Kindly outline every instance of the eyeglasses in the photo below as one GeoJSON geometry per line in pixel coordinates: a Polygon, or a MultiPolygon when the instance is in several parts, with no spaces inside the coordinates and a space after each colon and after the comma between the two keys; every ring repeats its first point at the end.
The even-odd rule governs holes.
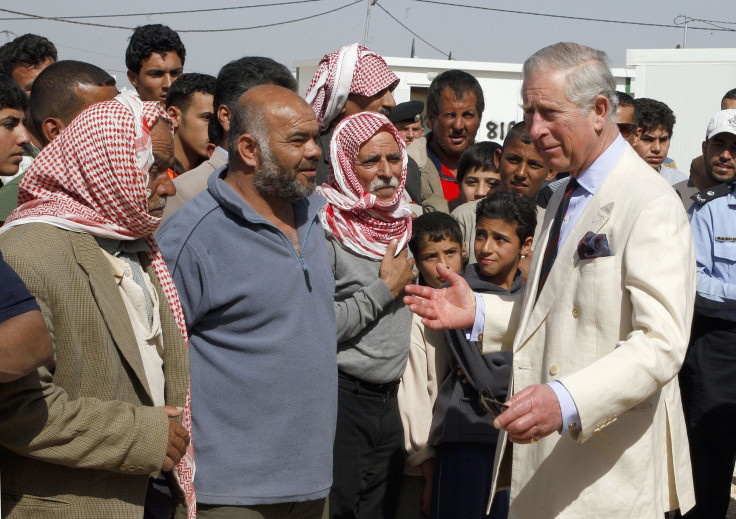
{"type": "Polygon", "coordinates": [[[623,138],[627,139],[631,134],[633,132],[637,129],[637,125],[630,123],[617,123],[617,125],[623,138]]]}
{"type": "Polygon", "coordinates": [[[509,407],[509,403],[502,402],[496,399],[489,388],[486,386],[479,390],[479,403],[482,409],[494,417],[502,413],[505,409],[509,407]]]}

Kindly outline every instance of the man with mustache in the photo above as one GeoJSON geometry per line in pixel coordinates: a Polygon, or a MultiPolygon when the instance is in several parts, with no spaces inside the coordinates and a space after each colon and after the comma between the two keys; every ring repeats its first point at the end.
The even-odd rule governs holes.
{"type": "Polygon", "coordinates": [[[689,211],[697,264],[697,291],[690,343],[680,376],[682,394],[691,453],[696,502],[695,508],[684,516],[688,519],[725,517],[729,504],[731,482],[736,456],[736,442],[730,434],[724,432],[734,430],[736,411],[736,356],[733,351],[736,334],[736,201],[733,184],[736,180],[736,108],[719,111],[710,121],[702,147],[706,175],[714,185],[692,196],[693,204],[689,211]]]}
{"type": "Polygon", "coordinates": [[[427,121],[430,132],[425,136],[414,141],[408,148],[408,153],[417,163],[421,171],[421,189],[423,206],[449,213],[448,202],[459,196],[459,185],[456,178],[459,161],[463,151],[475,142],[475,137],[480,124],[484,106],[483,92],[477,80],[466,72],[457,69],[445,71],[434,78],[429,88],[427,102],[427,121]]]}
{"type": "MultiPolygon", "coordinates": [[[[322,150],[322,157],[317,174],[316,185],[321,186],[327,179],[331,157],[329,146],[335,126],[344,118],[354,114],[367,111],[380,113],[388,117],[396,106],[393,93],[399,83],[399,79],[380,56],[361,45],[354,43],[335,52],[325,55],[320,62],[305,97],[315,112],[320,128],[320,136],[317,142],[322,150]]],[[[418,204],[422,202],[420,190],[420,172],[416,162],[409,160],[406,190],[412,201],[418,204]]]]}
{"type": "Polygon", "coordinates": [[[19,205],[0,230],[0,248],[6,261],[18,273],[36,299],[53,339],[54,361],[11,384],[0,384],[0,461],[4,518],[50,517],[187,518],[187,503],[193,505],[191,453],[186,453],[189,442],[187,401],[188,365],[186,331],[176,289],[152,235],[160,221],[161,205],[175,191],[166,171],[174,161],[172,124],[158,102],[143,102],[136,96],[124,94],[86,108],[41,152],[19,184],[19,205]]]}
{"type": "Polygon", "coordinates": [[[208,177],[207,188],[166,220],[157,237],[180,293],[190,339],[191,391],[194,404],[193,435],[198,446],[196,481],[198,516],[202,518],[252,517],[320,519],[332,481],[332,447],[335,430],[337,373],[335,312],[333,306],[334,282],[318,213],[325,200],[313,192],[320,151],[316,143],[318,125],[311,107],[288,88],[271,84],[254,86],[241,95],[229,118],[228,163],[208,177]]]}
{"type": "Polygon", "coordinates": [[[406,246],[411,236],[411,212],[404,193],[407,170],[407,156],[401,135],[384,115],[364,111],[344,119],[335,127],[330,144],[331,161],[329,181],[317,189],[328,201],[319,214],[327,234],[328,254],[335,280],[334,303],[337,320],[338,407],[337,426],[334,448],[334,481],[329,501],[331,519],[378,519],[394,517],[404,463],[403,432],[397,401],[398,382],[404,370],[409,351],[411,314],[401,300],[404,285],[414,279],[413,259],[409,259],[406,246]]]}

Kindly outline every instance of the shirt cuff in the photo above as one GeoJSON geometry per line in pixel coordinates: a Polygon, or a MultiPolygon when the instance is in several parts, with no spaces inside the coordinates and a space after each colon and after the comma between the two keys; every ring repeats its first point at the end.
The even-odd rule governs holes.
{"type": "Polygon", "coordinates": [[[546,384],[554,391],[559,403],[562,415],[562,427],[558,432],[562,435],[580,428],[580,419],[577,407],[573,399],[568,391],[560,381],[555,380],[546,384]]]}
{"type": "Polygon", "coordinates": [[[472,342],[476,342],[483,331],[485,320],[485,308],[484,301],[481,295],[477,293],[474,293],[476,303],[475,320],[472,329],[465,328],[465,339],[472,342]]]}

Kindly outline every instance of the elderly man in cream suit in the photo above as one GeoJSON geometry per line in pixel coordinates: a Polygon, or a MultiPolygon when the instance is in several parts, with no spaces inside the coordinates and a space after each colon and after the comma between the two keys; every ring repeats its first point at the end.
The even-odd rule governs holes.
{"type": "Polygon", "coordinates": [[[536,148],[550,169],[571,172],[571,181],[555,193],[546,212],[521,309],[497,298],[474,296],[460,278],[447,274],[451,287],[442,291],[410,286],[407,300],[429,328],[467,328],[485,352],[513,347],[512,395],[508,408],[493,422],[504,431],[496,455],[493,490],[511,485],[511,518],[535,519],[596,517],[661,519],[668,510],[687,511],[694,503],[688,445],[676,377],[687,349],[694,300],[695,280],[694,250],[686,216],[672,187],[648,167],[620,136],[615,123],[615,85],[603,53],[577,44],[561,43],[540,50],[525,62],[522,92],[525,119],[536,148]]]}

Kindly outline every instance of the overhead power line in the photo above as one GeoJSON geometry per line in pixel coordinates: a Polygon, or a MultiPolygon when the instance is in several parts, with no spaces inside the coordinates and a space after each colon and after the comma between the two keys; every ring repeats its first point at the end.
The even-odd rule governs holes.
{"type": "MultiPolygon", "coordinates": [[[[583,17],[545,13],[531,12],[469,5],[433,0],[413,0],[417,2],[434,4],[446,6],[467,8],[497,12],[545,17],[583,21],[588,21],[619,24],[666,28],[671,28],[682,29],[681,24],[662,24],[630,21],[606,19],[583,17]]],[[[719,27],[689,27],[689,29],[700,30],[717,31],[734,32],[736,29],[723,28],[719,27]]],[[[692,22],[696,19],[689,18],[692,22]]],[[[707,22],[704,20],[697,20],[703,22],[707,22]]]]}
{"type": "MultiPolygon", "coordinates": [[[[160,15],[185,14],[223,11],[247,9],[251,8],[270,7],[285,5],[308,3],[323,1],[324,0],[293,0],[277,3],[272,3],[241,6],[195,9],[189,10],[163,11],[157,12],[135,13],[104,14],[100,15],[57,16],[53,19],[60,20],[100,19],[108,18],[129,17],[157,16],[160,15]]],[[[25,16],[0,18],[0,21],[22,20],[27,19],[27,15],[25,16]]]]}
{"type": "MultiPolygon", "coordinates": [[[[283,25],[311,19],[338,11],[356,4],[362,2],[362,0],[354,0],[349,3],[336,8],[300,18],[253,26],[232,28],[208,29],[174,29],[179,33],[208,33],[221,32],[242,31],[283,25]]],[[[24,16],[28,19],[33,19],[53,21],[72,24],[104,28],[119,29],[131,31],[135,29],[134,27],[86,22],[55,17],[50,17],[0,8],[0,12],[4,12],[24,16]]]]}
{"type": "Polygon", "coordinates": [[[711,23],[731,25],[736,25],[736,22],[731,22],[719,20],[714,20],[700,19],[694,18],[684,15],[680,15],[674,19],[674,23],[680,25],[681,25],[685,22],[678,22],[677,20],[680,18],[686,18],[690,21],[696,21],[706,23],[711,23]]]}
{"type": "Polygon", "coordinates": [[[435,50],[447,57],[450,58],[450,54],[441,50],[423,38],[408,27],[400,21],[388,11],[379,3],[377,1],[373,4],[380,8],[380,9],[396,22],[413,35],[420,40],[435,50]]]}
{"type": "Polygon", "coordinates": [[[267,24],[247,27],[223,29],[202,29],[176,30],[180,33],[207,33],[220,32],[241,31],[278,26],[287,24],[311,19],[338,11],[351,6],[362,2],[364,0],[354,0],[354,1],[339,7],[326,11],[305,17],[267,24]]]}

